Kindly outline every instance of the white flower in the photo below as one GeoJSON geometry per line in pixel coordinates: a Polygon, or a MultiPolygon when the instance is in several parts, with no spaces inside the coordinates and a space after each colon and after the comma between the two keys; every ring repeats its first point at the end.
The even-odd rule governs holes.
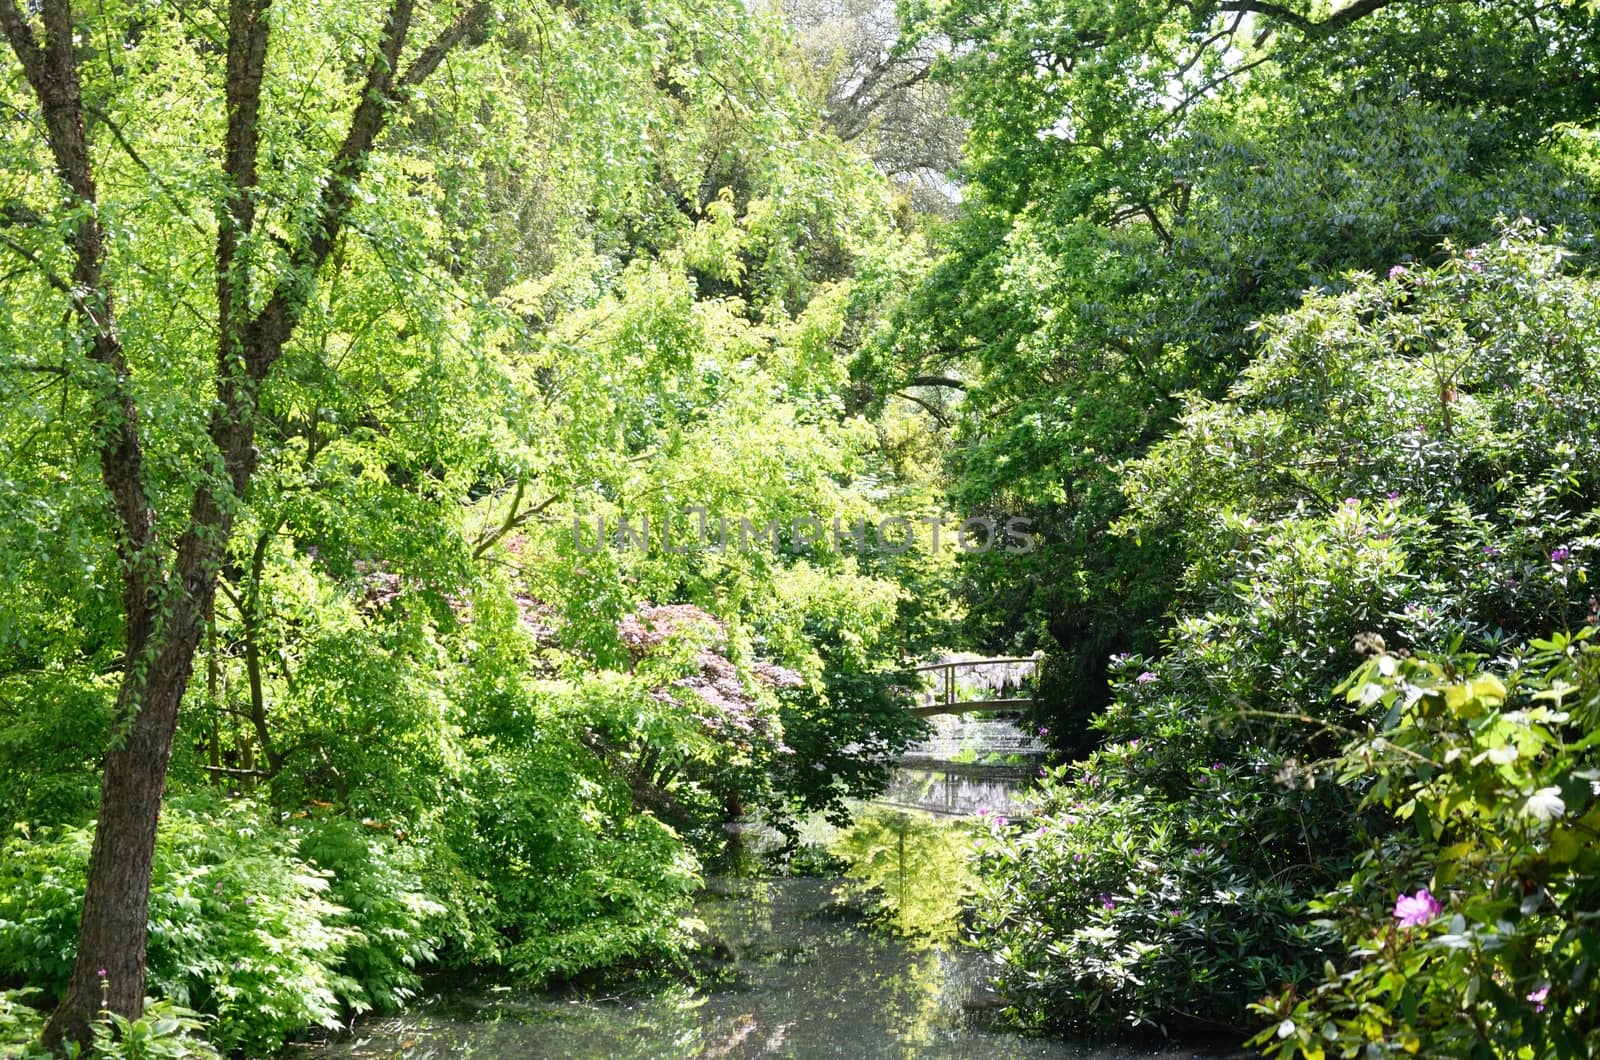
{"type": "Polygon", "coordinates": [[[1541,821],[1547,821],[1564,816],[1566,810],[1565,803],[1561,797],[1559,788],[1553,786],[1540,789],[1528,798],[1522,812],[1541,821]]]}

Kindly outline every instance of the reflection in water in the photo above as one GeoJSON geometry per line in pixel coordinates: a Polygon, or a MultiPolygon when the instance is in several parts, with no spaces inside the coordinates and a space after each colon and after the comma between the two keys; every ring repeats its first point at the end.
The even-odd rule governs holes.
{"type": "Polygon", "coordinates": [[[876,802],[902,808],[910,808],[945,816],[969,817],[987,813],[1020,816],[1028,812],[1023,789],[1029,774],[1025,770],[945,764],[933,766],[903,764],[892,773],[887,789],[876,802]]]}
{"type": "Polygon", "coordinates": [[[972,825],[964,821],[952,821],[880,807],[870,807],[835,841],[831,850],[847,862],[847,891],[876,912],[879,924],[903,937],[943,942],[954,939],[959,931],[963,900],[976,883],[971,869],[972,825]]]}
{"type": "Polygon", "coordinates": [[[946,947],[918,947],[862,929],[832,895],[834,882],[814,879],[715,880],[698,907],[712,935],[724,941],[728,951],[719,985],[697,989],[680,987],[600,998],[550,992],[490,991],[445,998],[424,1012],[358,1024],[356,1036],[313,1051],[315,1057],[476,1057],[492,1060],[527,1058],[711,1058],[715,1057],[988,1058],[1126,1057],[1145,1055],[1133,1050],[1021,1038],[988,1029],[982,1014],[995,1002],[983,989],[976,955],[946,947]]]}
{"type": "MultiPolygon", "coordinates": [[[[791,1057],[915,1058],[976,1060],[1026,1058],[1115,1058],[1153,1055],[1136,1049],[1023,1038],[993,1029],[988,1018],[1000,1003],[985,987],[980,955],[951,943],[932,944],[870,930],[838,895],[840,880],[806,879],[712,879],[696,907],[721,955],[706,986],[636,987],[604,997],[572,990],[521,991],[482,985],[448,992],[421,1010],[396,1017],[358,1021],[355,1034],[325,1045],[292,1050],[313,1058],[480,1058],[484,1060],[561,1060],[791,1057]]],[[[943,900],[960,890],[945,845],[969,826],[898,812],[907,806],[956,817],[986,811],[1015,817],[1027,811],[1021,793],[1027,774],[969,767],[933,768],[900,768],[879,807],[864,807],[857,827],[844,833],[819,825],[810,839],[820,844],[854,843],[872,868],[857,875],[881,895],[897,892],[907,934],[950,921],[951,907],[943,900]]]]}
{"type": "Polygon", "coordinates": [[[1037,760],[1047,754],[1047,747],[1021,717],[1011,715],[981,714],[935,715],[927,719],[931,730],[927,736],[905,752],[902,761],[951,762],[962,761],[988,763],[1016,754],[1037,760]]]}

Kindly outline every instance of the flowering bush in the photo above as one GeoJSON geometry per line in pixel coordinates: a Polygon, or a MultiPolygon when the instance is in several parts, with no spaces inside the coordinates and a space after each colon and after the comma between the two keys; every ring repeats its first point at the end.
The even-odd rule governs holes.
{"type": "Polygon", "coordinates": [[[1113,748],[1092,759],[1076,775],[1060,769],[1047,779],[1045,804],[1028,824],[999,827],[980,845],[973,928],[998,961],[998,982],[1014,1022],[1036,1030],[1117,1032],[1130,1026],[1169,1033],[1215,1030],[1238,1022],[1248,1001],[1306,973],[1319,959],[1319,934],[1300,922],[1297,890],[1288,881],[1270,879],[1249,862],[1250,832],[1270,788],[1235,775],[1224,784],[1226,768],[1219,764],[1212,779],[1219,791],[1215,811],[1202,817],[1179,814],[1171,802],[1130,791],[1122,783],[1096,783],[1126,748],[1113,748]]]}
{"type": "Polygon", "coordinates": [[[1474,656],[1408,657],[1381,654],[1362,666],[1346,686],[1349,701],[1380,706],[1387,714],[1340,758],[1342,784],[1366,791],[1366,805],[1387,811],[1403,828],[1385,833],[1359,858],[1353,875],[1317,905],[1351,947],[1342,969],[1330,962],[1319,984],[1306,991],[1289,990],[1257,1007],[1273,1024],[1255,1041],[1279,1057],[1420,1055],[1590,1057],[1600,1036],[1600,697],[1600,645],[1589,628],[1575,635],[1555,635],[1488,672],[1474,656]]]}
{"type": "MultiPolygon", "coordinates": [[[[1121,530],[1184,560],[1178,607],[1160,655],[1112,659],[1113,700],[1096,722],[1105,743],[1098,753],[1045,785],[1044,834],[1014,836],[985,853],[977,926],[1017,1020],[1031,1026],[1253,1024],[1249,1003],[1319,976],[1352,942],[1336,920],[1315,924],[1305,909],[1361,870],[1375,843],[1409,850],[1375,792],[1384,781],[1334,773],[1328,765],[1366,725],[1386,728],[1382,698],[1343,699],[1335,691],[1362,659],[1357,643],[1416,652],[1451,647],[1493,655],[1544,630],[1580,626],[1590,612],[1600,510],[1600,341],[1600,286],[1564,271],[1563,254],[1523,226],[1510,226],[1492,246],[1454,252],[1439,266],[1410,265],[1386,279],[1362,274],[1261,325],[1262,348],[1225,401],[1192,400],[1178,430],[1126,469],[1130,512],[1121,530]]],[[[1385,878],[1374,914],[1387,925],[1402,891],[1412,920],[1447,894],[1423,872],[1385,878]]],[[[1555,808],[1544,783],[1519,802],[1534,814],[1555,808]]]]}

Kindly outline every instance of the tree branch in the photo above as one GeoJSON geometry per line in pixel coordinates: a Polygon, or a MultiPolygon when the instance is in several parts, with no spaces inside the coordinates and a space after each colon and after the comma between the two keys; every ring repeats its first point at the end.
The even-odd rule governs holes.
{"type": "MultiPolygon", "coordinates": [[[[88,355],[104,369],[97,387],[96,417],[102,477],[118,513],[118,548],[124,567],[124,605],[128,623],[128,657],[133,660],[143,649],[154,622],[152,593],[161,576],[155,548],[155,515],[144,486],[137,409],[130,387],[130,373],[117,331],[113,295],[103,276],[107,250],[96,208],[97,196],[85,125],[80,80],[73,40],[73,18],[69,0],[43,0],[41,14],[44,37],[42,45],[14,0],[0,0],[0,24],[42,109],[47,139],[58,175],[76,206],[67,237],[75,259],[67,294],[75,316],[90,338],[88,355]]],[[[47,276],[55,287],[60,279],[47,276]]]]}
{"type": "Polygon", "coordinates": [[[948,416],[943,413],[929,402],[905,391],[895,391],[894,395],[918,405],[931,416],[941,427],[947,427],[950,423],[948,416]]]}
{"type": "Polygon", "coordinates": [[[1388,6],[1398,0],[1358,0],[1317,21],[1283,4],[1264,0],[1224,0],[1217,9],[1222,12],[1259,14],[1287,23],[1308,34],[1319,36],[1327,36],[1388,6]]]}
{"type": "Polygon", "coordinates": [[[420,84],[433,73],[450,51],[469,35],[482,28],[487,20],[491,5],[488,0],[474,0],[419,54],[399,81],[400,87],[413,87],[420,84]]]}
{"type": "Polygon", "coordinates": [[[554,504],[559,497],[552,495],[541,502],[526,509],[518,510],[525,491],[525,482],[519,481],[506,516],[499,526],[481,533],[472,553],[473,559],[481,559],[493,545],[512,531],[536,518],[554,504]]]}

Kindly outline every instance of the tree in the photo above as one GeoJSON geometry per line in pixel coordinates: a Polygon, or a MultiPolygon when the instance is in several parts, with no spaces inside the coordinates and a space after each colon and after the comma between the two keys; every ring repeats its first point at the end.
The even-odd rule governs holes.
{"type": "Polygon", "coordinates": [[[951,110],[952,87],[931,77],[944,45],[939,39],[913,39],[902,34],[899,15],[893,0],[785,0],[783,13],[799,35],[801,50],[822,82],[819,91],[826,120],[842,141],[859,146],[924,209],[948,214],[956,207],[955,173],[960,166],[966,124],[951,110]]]}
{"type": "MultiPolygon", "coordinates": [[[[1484,741],[1527,733],[1538,717],[1503,723],[1454,694],[1445,721],[1396,732],[1404,703],[1370,680],[1343,684],[1364,653],[1415,657],[1447,649],[1452,681],[1492,658],[1510,674],[1522,672],[1544,632],[1592,625],[1600,508],[1597,444],[1600,287],[1574,254],[1515,224],[1488,245],[1456,249],[1436,268],[1413,263],[1349,277],[1346,291],[1308,294],[1297,309],[1262,321],[1260,350],[1222,401],[1189,396],[1176,429],[1123,471],[1129,511],[1119,530],[1158,542],[1182,563],[1174,616],[1160,653],[1116,659],[1114,700],[1096,721],[1105,746],[1048,783],[1038,831],[992,853],[979,930],[1004,957],[1000,980],[1023,1020],[1043,1028],[1147,1021],[1171,1029],[1196,1016],[1248,1027],[1250,1002],[1290,985],[1276,1024],[1319,979],[1326,960],[1353,962],[1361,975],[1318,992],[1333,1011],[1345,989],[1377,992],[1399,978],[1326,932],[1321,912],[1365,930],[1376,918],[1391,926],[1394,894],[1427,880],[1437,852],[1471,852],[1475,829],[1529,862],[1515,870],[1462,868],[1459,882],[1481,893],[1497,889],[1516,910],[1556,861],[1547,848],[1518,843],[1506,824],[1525,796],[1558,780],[1527,781],[1484,747],[1451,750],[1451,725],[1484,741]],[[1438,784],[1475,783],[1475,803],[1455,792],[1428,800],[1406,785],[1412,774],[1438,784]],[[1517,784],[1525,785],[1502,817],[1490,810],[1517,784]],[[1469,817],[1474,829],[1456,835],[1451,816],[1469,817]],[[1350,914],[1386,895],[1382,912],[1350,914]],[[1374,808],[1405,805],[1392,819],[1374,808]]],[[[1523,906],[1515,942],[1497,925],[1485,948],[1517,956],[1516,974],[1544,976],[1563,951],[1535,903],[1523,906]]],[[[1475,996],[1452,971],[1431,982],[1413,966],[1403,977],[1422,996],[1454,993],[1456,1005],[1421,1022],[1456,1026],[1475,996]]],[[[1585,746],[1578,678],[1568,671],[1556,723],[1572,726],[1570,769],[1585,746]]],[[[1442,681],[1409,662],[1392,683],[1442,681]]],[[[1554,651],[1526,669],[1532,684],[1548,673],[1554,651]]],[[[1515,766],[1541,776],[1530,742],[1515,766]]]]}
{"type": "Polygon", "coordinates": [[[958,107],[971,123],[968,205],[919,295],[907,302],[874,388],[890,394],[914,377],[951,376],[966,383],[951,457],[955,503],[963,512],[1021,511],[1033,517],[1042,547],[1026,557],[988,555],[969,564],[968,596],[976,630],[996,648],[1025,651],[1046,642],[1054,662],[1041,680],[1053,712],[1052,735],[1067,749],[1106,698],[1107,657],[1119,651],[1156,651],[1180,567],[1163,541],[1111,533],[1125,505],[1117,469],[1168,433],[1188,391],[1218,397],[1258,347],[1253,322],[1287,308],[1307,289],[1338,289],[1344,272],[1432,258],[1443,239],[1477,242],[1489,237],[1497,214],[1524,215],[1581,234],[1593,228],[1593,182],[1562,130],[1596,123],[1596,18],[1576,5],[1406,2],[1290,3],[1089,0],[1061,3],[936,4],[912,20],[919,32],[950,38],[958,107]]]}
{"type": "Polygon", "coordinates": [[[132,156],[135,152],[95,100],[104,86],[85,81],[83,40],[130,41],[173,24],[148,25],[137,9],[111,9],[89,26],[66,0],[44,0],[35,19],[10,0],[0,0],[0,23],[31,92],[58,187],[5,206],[3,245],[28,260],[71,318],[69,343],[80,344],[88,365],[70,378],[89,398],[101,477],[115,511],[125,643],[111,744],[104,757],[100,805],[73,973],[65,996],[45,1031],[48,1046],[90,1041],[90,1015],[103,1008],[131,1018],[143,1011],[147,906],[156,829],[177,720],[231,531],[256,469],[261,391],[305,314],[322,270],[350,219],[367,159],[396,112],[454,49],[483,31],[490,11],[487,2],[425,6],[393,0],[379,21],[357,17],[364,53],[345,78],[352,100],[343,136],[316,180],[301,185],[299,200],[275,211],[261,184],[260,149],[277,10],[269,0],[230,0],[220,48],[198,22],[183,45],[202,57],[224,88],[222,171],[215,203],[214,304],[206,315],[217,337],[213,375],[193,410],[143,407],[118,327],[118,274],[97,188],[98,133],[132,156]],[[194,482],[184,514],[177,516],[159,505],[148,481],[145,438],[152,416],[204,415],[208,443],[190,467],[194,482]],[[58,269],[52,248],[38,246],[40,231],[65,235],[67,272],[58,269]]]}

